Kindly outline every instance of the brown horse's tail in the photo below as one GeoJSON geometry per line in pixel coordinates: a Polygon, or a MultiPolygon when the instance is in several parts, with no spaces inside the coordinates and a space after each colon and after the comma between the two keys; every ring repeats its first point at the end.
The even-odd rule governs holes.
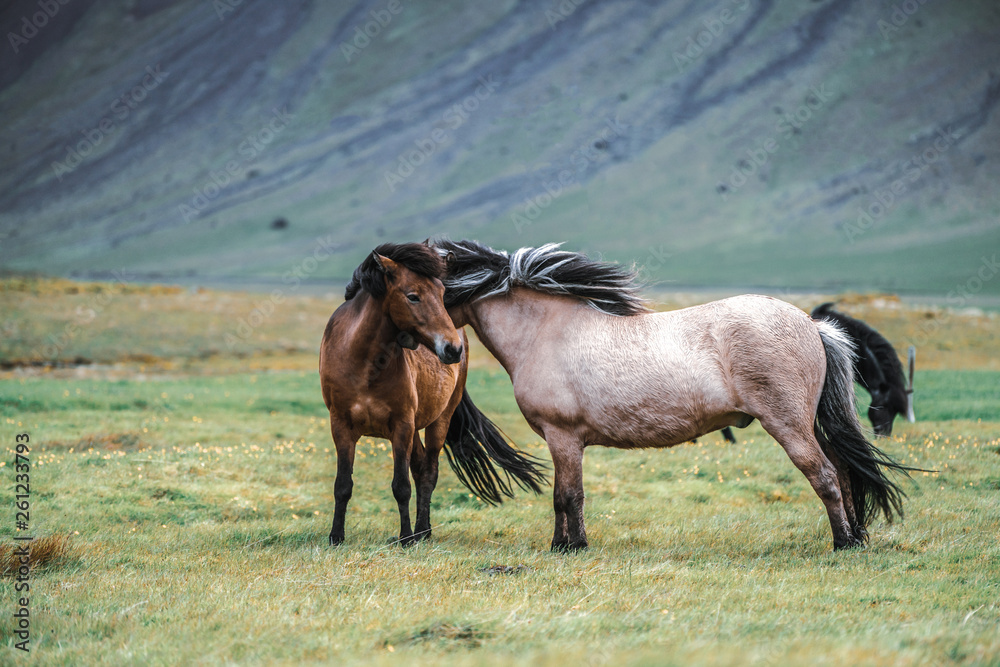
{"type": "Polygon", "coordinates": [[[853,367],[854,353],[853,343],[840,328],[828,321],[816,322],[826,352],[827,372],[818,407],[814,432],[823,449],[834,453],[841,465],[847,468],[853,504],[859,526],[864,529],[880,510],[890,523],[894,516],[903,517],[902,502],[905,493],[887,477],[883,468],[904,472],[915,469],[897,463],[871,443],[864,434],[855,406],[853,367]]]}
{"type": "Polygon", "coordinates": [[[502,504],[502,495],[513,497],[511,478],[523,489],[541,493],[540,484],[547,482],[539,460],[512,447],[500,431],[473,403],[467,391],[463,390],[463,397],[451,420],[445,441],[445,451],[449,462],[460,481],[480,498],[491,504],[502,504]],[[502,477],[495,468],[495,462],[505,473],[502,477]]]}

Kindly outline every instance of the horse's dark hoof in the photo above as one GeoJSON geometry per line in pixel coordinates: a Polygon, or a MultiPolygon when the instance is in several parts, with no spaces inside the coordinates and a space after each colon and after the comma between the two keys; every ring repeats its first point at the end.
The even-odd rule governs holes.
{"type": "Polygon", "coordinates": [[[859,548],[864,546],[864,541],[861,540],[851,535],[846,541],[840,543],[834,542],[834,551],[837,551],[849,549],[859,548]]]}
{"type": "Polygon", "coordinates": [[[417,538],[412,534],[404,537],[400,537],[398,541],[401,546],[405,548],[410,547],[416,544],[417,538]]]}
{"type": "Polygon", "coordinates": [[[338,546],[343,543],[345,539],[344,535],[334,535],[332,532],[329,536],[329,544],[331,547],[338,546]]]}
{"type": "Polygon", "coordinates": [[[570,542],[565,542],[553,543],[551,547],[551,551],[561,553],[570,553],[587,549],[589,545],[586,541],[580,542],[570,542]]]}

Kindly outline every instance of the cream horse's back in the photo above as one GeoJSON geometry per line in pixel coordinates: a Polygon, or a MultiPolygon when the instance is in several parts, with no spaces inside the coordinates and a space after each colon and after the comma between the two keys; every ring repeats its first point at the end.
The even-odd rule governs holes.
{"type": "Polygon", "coordinates": [[[797,307],[766,296],[745,295],[668,313],[650,313],[642,304],[628,271],[550,246],[522,249],[510,256],[470,241],[436,243],[448,260],[445,302],[457,326],[471,324],[486,347],[497,357],[511,376],[517,403],[531,427],[547,441],[555,468],[553,549],[587,547],[583,516],[582,456],[585,446],[598,445],[626,448],[672,446],[726,426],[746,426],[755,418],[778,441],[827,507],[836,549],[863,543],[869,519],[880,509],[888,518],[901,513],[901,492],[882,469],[903,469],[866,440],[854,408],[851,342],[833,324],[813,321],[797,307]]]}

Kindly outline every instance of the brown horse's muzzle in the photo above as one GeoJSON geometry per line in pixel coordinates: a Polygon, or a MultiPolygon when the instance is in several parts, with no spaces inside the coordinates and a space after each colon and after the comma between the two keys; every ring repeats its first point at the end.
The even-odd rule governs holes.
{"type": "Polygon", "coordinates": [[[447,364],[454,364],[460,362],[462,358],[463,347],[461,344],[457,346],[449,342],[444,341],[443,337],[436,340],[435,351],[441,362],[447,364]]]}

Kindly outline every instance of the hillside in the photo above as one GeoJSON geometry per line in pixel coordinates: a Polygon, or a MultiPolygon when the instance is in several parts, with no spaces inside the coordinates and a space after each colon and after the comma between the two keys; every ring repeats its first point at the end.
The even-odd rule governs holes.
{"type": "Polygon", "coordinates": [[[1000,294],[993,251],[1000,247],[1000,117],[1000,8],[986,0],[958,3],[739,0],[719,3],[597,1],[463,3],[396,0],[351,3],[161,0],[103,3],[76,0],[62,7],[27,39],[26,23],[40,11],[38,2],[17,2],[0,14],[6,40],[0,60],[0,152],[0,269],[82,276],[134,276],[293,280],[342,280],[375,243],[447,234],[511,248],[551,241],[639,266],[649,280],[667,285],[747,285],[773,288],[870,289],[976,296],[1000,294]]]}

